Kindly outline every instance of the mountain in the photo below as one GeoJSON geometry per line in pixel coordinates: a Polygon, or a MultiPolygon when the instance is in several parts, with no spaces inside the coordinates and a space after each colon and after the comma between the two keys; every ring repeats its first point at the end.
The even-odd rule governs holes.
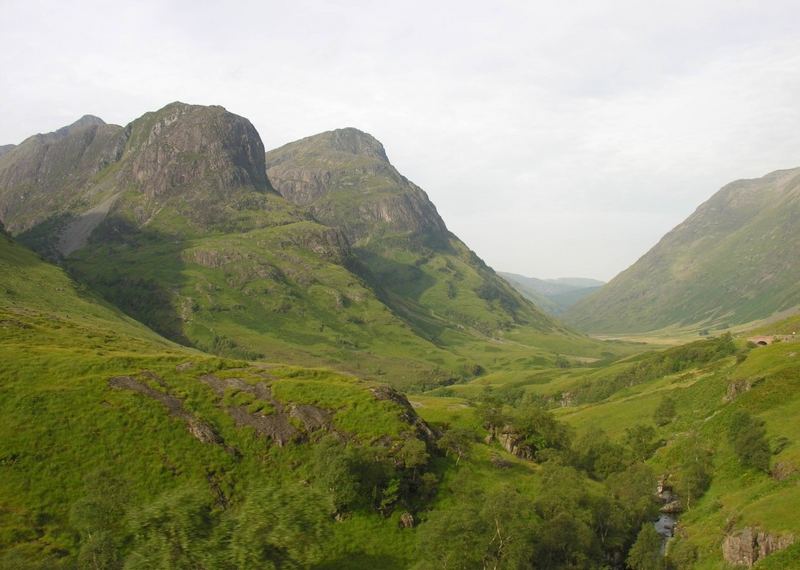
{"type": "Polygon", "coordinates": [[[800,247],[800,169],[775,171],[759,179],[736,181],[724,187],[696,210],[692,215],[661,239],[659,243],[634,264],[597,292],[570,308],[563,316],[567,321],[584,330],[596,332],[643,332],[671,326],[704,328],[725,327],[768,317],[800,304],[800,264],[796,253],[800,247]]]}
{"type": "Polygon", "coordinates": [[[539,330],[558,332],[560,327],[525,300],[454,235],[448,230],[426,193],[399,173],[390,162],[382,145],[371,135],[352,128],[324,132],[286,145],[267,153],[268,177],[278,192],[292,203],[310,208],[315,218],[328,225],[341,229],[353,247],[353,253],[366,270],[364,278],[382,292],[382,297],[394,311],[410,321],[421,334],[435,340],[448,322],[486,334],[518,325],[529,325],[539,330]]]}
{"type": "Polygon", "coordinates": [[[524,296],[530,300],[540,308],[551,315],[559,315],[583,298],[592,293],[604,284],[602,281],[586,278],[570,278],[540,279],[512,273],[498,272],[498,274],[506,280],[524,296]]]}
{"type": "Polygon", "coordinates": [[[90,115],[54,133],[31,137],[0,158],[0,219],[19,241],[64,266],[71,275],[126,313],[172,341],[220,355],[315,365],[334,365],[355,374],[380,376],[400,386],[451,383],[481,372],[499,358],[484,346],[486,338],[495,339],[505,353],[536,355],[543,363],[562,353],[591,356],[608,348],[567,331],[534,308],[450,233],[425,194],[395,171],[378,141],[350,128],[342,136],[321,135],[283,147],[269,175],[289,200],[276,191],[267,175],[266,155],[259,134],[248,120],[217,106],[204,107],[175,102],[119,128],[90,115]],[[295,193],[288,192],[280,172],[296,176],[295,193]],[[515,343],[502,343],[502,337],[514,337],[515,343]]]}
{"type": "Polygon", "coordinates": [[[0,156],[12,150],[17,145],[9,144],[7,145],[0,145],[0,156]]]}

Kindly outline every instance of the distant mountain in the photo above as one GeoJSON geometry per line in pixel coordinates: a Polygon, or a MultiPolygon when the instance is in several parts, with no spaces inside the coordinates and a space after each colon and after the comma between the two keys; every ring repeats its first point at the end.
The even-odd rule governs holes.
{"type": "Polygon", "coordinates": [[[0,145],[0,156],[12,150],[17,145],[9,144],[7,145],[0,145]]]}
{"type": "Polygon", "coordinates": [[[586,278],[568,278],[542,279],[504,272],[497,272],[501,276],[525,296],[543,310],[552,315],[559,315],[583,298],[592,293],[604,284],[602,281],[586,278]]]}
{"type": "Polygon", "coordinates": [[[567,321],[584,330],[599,332],[638,332],[654,330],[669,326],[721,327],[760,319],[800,304],[800,168],[774,172],[758,179],[736,181],[724,187],[696,210],[690,217],[662,238],[660,242],[634,264],[597,292],[571,307],[564,316],[567,321]]]}

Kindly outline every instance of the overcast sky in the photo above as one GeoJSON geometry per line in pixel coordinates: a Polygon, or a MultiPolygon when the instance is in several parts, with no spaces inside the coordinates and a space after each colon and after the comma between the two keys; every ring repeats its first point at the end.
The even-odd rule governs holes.
{"type": "Polygon", "coordinates": [[[395,167],[427,191],[451,229],[494,268],[540,277],[583,276],[608,279],[629,265],[726,182],[800,164],[800,4],[795,0],[491,2],[453,1],[220,1],[48,2],[0,0],[0,143],[17,143],[32,133],[52,131],[90,112],[119,125],[173,101],[222,105],[254,122],[268,149],[323,130],[353,125],[381,139],[395,167]]]}

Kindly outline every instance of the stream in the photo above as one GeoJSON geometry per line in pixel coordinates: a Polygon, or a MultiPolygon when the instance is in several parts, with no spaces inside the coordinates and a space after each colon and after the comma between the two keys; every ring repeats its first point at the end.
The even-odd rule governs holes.
{"type": "Polygon", "coordinates": [[[665,553],[667,543],[673,536],[675,524],[677,523],[675,516],[667,513],[661,513],[658,519],[654,524],[654,526],[657,532],[662,538],[661,549],[661,554],[665,553]]]}

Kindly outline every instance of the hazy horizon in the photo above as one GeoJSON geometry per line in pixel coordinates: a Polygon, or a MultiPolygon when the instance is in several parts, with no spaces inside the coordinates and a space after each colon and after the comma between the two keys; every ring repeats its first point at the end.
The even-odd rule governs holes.
{"type": "Polygon", "coordinates": [[[253,121],[268,149],[326,130],[352,125],[380,139],[396,168],[426,191],[450,228],[495,269],[541,278],[588,277],[606,281],[626,268],[727,182],[800,165],[800,38],[793,26],[800,7],[791,2],[674,2],[662,7],[630,2],[550,6],[543,3],[503,2],[489,8],[478,2],[408,3],[390,6],[351,1],[316,3],[239,2],[223,11],[208,2],[143,2],[109,8],[102,2],[17,2],[4,2],[2,62],[0,144],[16,144],[31,134],[54,130],[90,113],[120,125],[175,100],[201,104],[218,104],[253,121]]]}

